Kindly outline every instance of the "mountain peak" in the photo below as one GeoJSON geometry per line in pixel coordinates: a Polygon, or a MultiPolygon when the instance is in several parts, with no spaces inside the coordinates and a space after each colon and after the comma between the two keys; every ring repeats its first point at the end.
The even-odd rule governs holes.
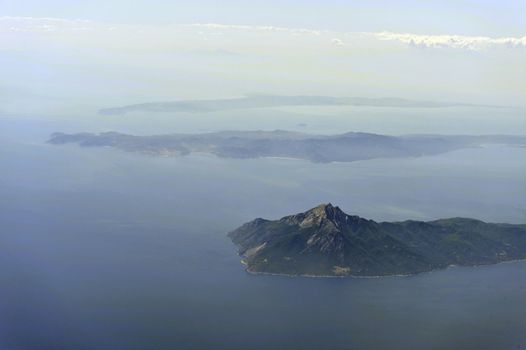
{"type": "Polygon", "coordinates": [[[323,203],[319,205],[308,210],[302,213],[306,215],[311,214],[318,216],[325,216],[328,210],[329,212],[333,207],[334,206],[330,203],[323,203]]]}
{"type": "Polygon", "coordinates": [[[305,212],[305,214],[310,215],[308,214],[322,218],[326,218],[332,220],[340,218],[343,218],[348,215],[342,211],[338,206],[334,206],[330,203],[325,203],[327,204],[321,204],[305,212]]]}
{"type": "Polygon", "coordinates": [[[303,213],[296,215],[295,217],[299,222],[300,227],[320,226],[323,224],[330,224],[330,227],[337,228],[345,224],[348,220],[348,215],[343,212],[338,206],[334,206],[330,203],[325,203],[317,206],[303,213]]]}

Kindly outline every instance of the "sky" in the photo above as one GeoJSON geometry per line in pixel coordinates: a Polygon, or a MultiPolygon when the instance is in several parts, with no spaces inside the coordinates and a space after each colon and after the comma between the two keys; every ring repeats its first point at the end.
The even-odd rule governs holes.
{"type": "Polygon", "coordinates": [[[411,32],[421,34],[445,34],[503,36],[524,36],[526,17],[526,2],[519,0],[442,0],[438,1],[420,0],[360,0],[328,0],[324,1],[302,0],[263,1],[259,0],[245,1],[226,0],[222,1],[198,1],[122,0],[98,0],[86,1],[64,0],[29,1],[23,0],[1,0],[0,7],[5,15],[39,17],[80,18],[109,23],[148,24],[189,23],[200,22],[305,27],[343,31],[390,31],[411,32]]]}
{"type": "Polygon", "coordinates": [[[0,109],[0,113],[71,113],[124,104],[178,99],[234,97],[252,93],[332,95],[337,96],[390,97],[517,106],[526,105],[526,1],[450,0],[432,1],[339,1],[180,1],[140,0],[131,2],[120,0],[64,1],[0,0],[0,109]]]}

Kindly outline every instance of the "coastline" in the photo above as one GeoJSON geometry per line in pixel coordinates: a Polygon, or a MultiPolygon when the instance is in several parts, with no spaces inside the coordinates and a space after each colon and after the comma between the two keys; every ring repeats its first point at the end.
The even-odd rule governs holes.
{"type": "MultiPolygon", "coordinates": [[[[401,277],[409,277],[445,270],[457,268],[474,268],[492,266],[503,264],[526,262],[526,258],[522,258],[520,259],[516,259],[503,261],[495,263],[487,264],[465,265],[450,265],[443,268],[437,268],[426,271],[406,274],[380,275],[369,275],[371,276],[363,275],[324,275],[302,274],[295,274],[277,273],[265,272],[251,271],[249,267],[245,268],[245,272],[251,275],[263,275],[296,278],[339,278],[362,279],[392,278],[401,277]]],[[[243,265],[247,266],[246,261],[240,260],[243,265]]]]}

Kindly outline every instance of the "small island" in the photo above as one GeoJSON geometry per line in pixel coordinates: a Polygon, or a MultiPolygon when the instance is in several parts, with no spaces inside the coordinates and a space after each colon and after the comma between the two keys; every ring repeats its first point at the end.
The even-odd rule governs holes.
{"type": "Polygon", "coordinates": [[[519,225],[496,223],[486,223],[478,220],[465,218],[454,218],[429,221],[377,222],[344,213],[340,208],[329,203],[320,205],[303,213],[287,216],[274,221],[259,218],[245,224],[228,234],[232,241],[239,247],[239,251],[248,272],[297,276],[374,276],[407,275],[443,268],[452,265],[470,266],[491,264],[526,258],[526,225],[519,225]]]}

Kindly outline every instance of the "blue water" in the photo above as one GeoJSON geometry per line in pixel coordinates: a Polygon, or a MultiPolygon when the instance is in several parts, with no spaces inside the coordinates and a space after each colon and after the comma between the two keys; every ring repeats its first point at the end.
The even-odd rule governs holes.
{"type": "Polygon", "coordinates": [[[453,268],[415,276],[371,279],[294,278],[273,276],[255,276],[245,273],[226,232],[255,217],[275,218],[304,210],[322,202],[332,202],[348,212],[379,220],[430,219],[460,215],[498,222],[526,222],[526,148],[491,147],[468,149],[432,157],[397,160],[376,160],[351,163],[313,164],[309,162],[279,159],[231,160],[199,155],[183,158],[154,158],[107,149],[85,149],[74,146],[51,146],[43,143],[47,130],[38,124],[33,130],[26,126],[0,140],[0,282],[0,350],[95,349],[399,349],[431,349],[496,350],[526,349],[526,261],[473,268],[453,268]]]}

